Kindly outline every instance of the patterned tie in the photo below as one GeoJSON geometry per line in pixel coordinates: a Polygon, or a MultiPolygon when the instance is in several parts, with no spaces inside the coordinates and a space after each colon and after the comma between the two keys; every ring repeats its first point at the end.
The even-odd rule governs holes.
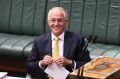
{"type": "Polygon", "coordinates": [[[55,37],[54,42],[53,52],[52,55],[53,59],[57,59],[59,55],[59,49],[58,42],[59,38],[57,37],[55,37]]]}

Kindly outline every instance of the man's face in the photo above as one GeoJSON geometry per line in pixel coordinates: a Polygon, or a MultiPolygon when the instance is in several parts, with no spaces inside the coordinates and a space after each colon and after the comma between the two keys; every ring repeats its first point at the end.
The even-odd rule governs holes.
{"type": "Polygon", "coordinates": [[[64,16],[63,12],[60,10],[56,10],[52,11],[48,17],[49,19],[48,18],[48,23],[49,27],[52,32],[53,33],[55,34],[53,35],[59,36],[61,34],[63,34],[61,33],[65,30],[65,26],[67,22],[67,21],[64,16]]]}

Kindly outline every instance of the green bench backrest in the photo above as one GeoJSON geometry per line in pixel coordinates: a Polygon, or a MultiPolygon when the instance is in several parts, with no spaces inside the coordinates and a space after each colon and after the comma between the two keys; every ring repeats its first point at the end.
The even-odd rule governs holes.
{"type": "Polygon", "coordinates": [[[50,8],[54,7],[55,6],[59,6],[63,7],[68,11],[69,17],[69,21],[68,26],[66,29],[70,31],[76,32],[86,37],[87,37],[91,34],[96,34],[98,37],[97,42],[103,43],[120,45],[120,0],[0,0],[0,32],[3,33],[7,33],[25,35],[39,35],[45,33],[49,31],[47,23],[47,14],[50,8]]]}
{"type": "MultiPolygon", "coordinates": [[[[91,34],[96,34],[98,37],[97,42],[109,44],[113,44],[120,45],[120,0],[47,0],[49,1],[47,5],[47,10],[49,10],[49,8],[54,7],[56,5],[62,6],[63,7],[67,10],[69,14],[69,18],[70,20],[68,25],[67,30],[71,31],[76,32],[86,37],[87,37],[91,34]]],[[[46,31],[48,31],[47,22],[46,24],[46,31]]]]}
{"type": "Polygon", "coordinates": [[[7,33],[17,34],[32,35],[38,35],[44,33],[45,16],[46,1],[44,0],[0,0],[0,32],[7,33]]]}

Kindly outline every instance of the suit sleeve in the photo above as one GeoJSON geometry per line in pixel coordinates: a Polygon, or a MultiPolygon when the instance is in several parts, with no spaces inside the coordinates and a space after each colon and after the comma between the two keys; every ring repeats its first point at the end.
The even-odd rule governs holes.
{"type": "Polygon", "coordinates": [[[77,53],[75,59],[76,64],[76,68],[78,68],[82,66],[86,63],[90,61],[91,60],[89,52],[87,48],[86,47],[84,51],[83,48],[85,46],[85,42],[83,37],[82,37],[78,44],[79,44],[77,48],[77,53]]]}
{"type": "Polygon", "coordinates": [[[42,79],[42,77],[45,78],[42,76],[45,76],[41,74],[45,74],[43,69],[39,67],[39,63],[40,59],[41,59],[43,58],[39,57],[39,52],[36,40],[34,40],[33,45],[30,56],[29,57],[27,60],[27,66],[28,74],[29,74],[35,78],[38,78],[38,75],[40,78],[40,75],[42,79]]]}

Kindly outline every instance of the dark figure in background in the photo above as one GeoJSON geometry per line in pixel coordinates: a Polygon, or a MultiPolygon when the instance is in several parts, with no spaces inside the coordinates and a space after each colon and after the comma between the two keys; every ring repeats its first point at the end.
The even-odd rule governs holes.
{"type": "Polygon", "coordinates": [[[62,66],[65,67],[68,71],[72,72],[73,69],[77,69],[78,68],[86,63],[91,60],[90,56],[88,51],[81,52],[85,44],[84,38],[81,36],[71,32],[66,31],[65,28],[68,21],[68,16],[66,11],[61,7],[55,7],[51,9],[48,14],[48,24],[51,31],[50,33],[44,34],[40,36],[39,36],[34,40],[33,45],[30,56],[29,57],[27,61],[28,71],[28,72],[31,76],[34,79],[48,79],[48,76],[44,71],[48,65],[52,64],[54,61],[58,66],[62,66]],[[59,57],[57,59],[53,59],[52,55],[54,43],[54,37],[58,37],[59,39],[58,43],[59,47],[59,57]]]}

